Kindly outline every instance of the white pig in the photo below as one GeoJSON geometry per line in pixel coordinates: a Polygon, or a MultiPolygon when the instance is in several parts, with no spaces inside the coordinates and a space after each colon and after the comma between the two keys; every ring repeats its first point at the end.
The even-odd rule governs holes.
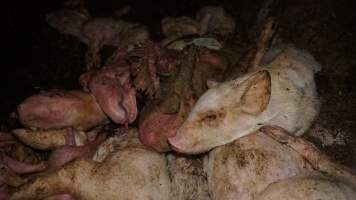
{"type": "Polygon", "coordinates": [[[272,60],[267,64],[260,67],[241,77],[234,80],[221,83],[214,86],[201,96],[186,120],[181,127],[177,130],[177,134],[168,140],[175,150],[185,153],[194,154],[205,152],[215,147],[229,143],[239,138],[254,132],[264,125],[277,125],[287,130],[294,135],[298,136],[304,133],[310,126],[319,111],[319,102],[317,95],[314,79],[314,74],[322,68],[320,66],[310,54],[291,45],[287,45],[281,50],[272,49],[266,56],[265,60],[272,60]],[[271,59],[269,54],[275,54],[275,51],[279,53],[271,59]]]}

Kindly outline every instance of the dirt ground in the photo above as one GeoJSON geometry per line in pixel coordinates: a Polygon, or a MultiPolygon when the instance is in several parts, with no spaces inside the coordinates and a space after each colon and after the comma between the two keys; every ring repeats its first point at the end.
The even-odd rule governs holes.
{"type": "MultiPolygon", "coordinates": [[[[298,47],[308,50],[321,64],[323,68],[317,75],[317,85],[322,103],[321,112],[314,126],[305,137],[339,162],[356,169],[356,34],[356,17],[355,6],[352,0],[275,0],[269,15],[275,17],[280,25],[277,35],[284,41],[293,43],[298,47]]],[[[12,2],[9,6],[3,9],[2,15],[4,33],[1,51],[2,59],[2,77],[0,84],[2,95],[0,99],[0,122],[6,129],[18,125],[8,118],[10,114],[16,109],[16,105],[26,97],[35,92],[53,87],[70,89],[79,88],[77,78],[84,70],[84,56],[86,47],[74,38],[59,34],[45,23],[45,14],[59,7],[62,1],[22,1],[18,0],[12,2]]],[[[237,21],[237,34],[246,35],[253,28],[262,0],[250,1],[246,0],[236,1],[231,0],[217,1],[208,1],[198,0],[194,1],[182,0],[178,1],[158,1],[150,2],[131,1],[132,11],[126,18],[143,23],[149,26],[154,38],[161,37],[159,30],[160,20],[165,16],[192,15],[200,7],[206,5],[222,5],[237,21]]],[[[88,5],[94,16],[110,16],[114,9],[126,4],[130,1],[88,1],[88,5]]],[[[236,48],[246,48],[245,44],[236,48]]]]}

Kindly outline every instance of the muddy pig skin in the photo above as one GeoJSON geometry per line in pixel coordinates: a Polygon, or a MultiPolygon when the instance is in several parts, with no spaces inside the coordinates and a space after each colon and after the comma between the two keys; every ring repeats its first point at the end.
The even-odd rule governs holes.
{"type": "Polygon", "coordinates": [[[249,200],[253,200],[256,195],[261,192],[270,184],[276,181],[294,176],[303,173],[307,172],[307,169],[311,170],[311,166],[298,154],[291,149],[281,145],[276,141],[261,133],[257,132],[239,139],[229,144],[213,149],[209,154],[209,158],[205,169],[208,175],[209,190],[213,200],[233,200],[238,199],[249,200]]]}
{"type": "Polygon", "coordinates": [[[319,174],[311,174],[313,175],[302,176],[298,176],[294,177],[274,183],[268,186],[268,188],[257,197],[256,200],[299,200],[301,199],[306,200],[321,200],[319,199],[328,200],[352,200],[356,198],[356,188],[348,183],[342,180],[336,180],[333,178],[323,176],[319,174]]]}
{"type": "Polygon", "coordinates": [[[262,127],[261,132],[257,132],[241,138],[229,144],[216,148],[209,153],[209,158],[205,168],[208,175],[209,190],[213,199],[218,200],[240,199],[249,200],[277,200],[288,199],[295,200],[299,199],[316,200],[324,199],[331,200],[348,200],[355,199],[356,195],[356,174],[350,169],[331,161],[310,143],[301,138],[291,135],[281,128],[269,127],[262,127]]]}
{"type": "Polygon", "coordinates": [[[107,119],[106,115],[102,111],[96,102],[93,96],[89,93],[77,90],[72,91],[58,90],[57,89],[39,93],[28,98],[18,106],[19,118],[22,125],[28,128],[53,129],[58,129],[67,127],[71,127],[78,130],[87,130],[101,124],[105,123],[107,119]]]}
{"type": "Polygon", "coordinates": [[[234,80],[221,83],[211,88],[200,97],[187,118],[183,124],[178,128],[176,136],[169,138],[169,142],[177,151],[190,154],[195,154],[207,151],[215,147],[229,143],[241,137],[252,133],[264,125],[276,125],[286,129],[291,133],[295,135],[301,135],[308,129],[318,113],[319,109],[319,102],[317,95],[314,79],[314,73],[320,70],[320,66],[309,53],[295,48],[291,45],[287,45],[276,55],[267,55],[274,58],[265,66],[260,67],[256,70],[234,80]]]}
{"type": "Polygon", "coordinates": [[[138,139],[136,130],[130,130],[130,135],[135,135],[122,143],[114,146],[122,146],[126,143],[126,147],[112,153],[101,162],[97,162],[92,160],[78,159],[68,164],[61,169],[57,171],[44,175],[38,177],[17,189],[10,200],[31,199],[42,199],[53,195],[62,193],[69,194],[77,199],[94,200],[115,200],[113,199],[142,200],[166,200],[170,199],[170,184],[164,155],[151,151],[145,149],[140,143],[138,139]]]}

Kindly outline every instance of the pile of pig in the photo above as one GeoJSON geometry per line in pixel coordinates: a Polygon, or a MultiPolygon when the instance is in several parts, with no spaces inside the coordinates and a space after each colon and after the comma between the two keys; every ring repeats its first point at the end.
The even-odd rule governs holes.
{"type": "Polygon", "coordinates": [[[225,53],[233,50],[229,46],[236,28],[235,20],[221,7],[202,7],[194,17],[168,17],[162,20],[162,32],[165,38],[159,42],[151,40],[148,29],[143,25],[122,20],[121,16],[130,11],[129,7],[122,8],[109,18],[95,18],[80,4],[68,4],[64,8],[46,15],[48,24],[60,32],[77,38],[88,46],[86,57],[86,72],[78,78],[83,90],[70,91],[54,89],[30,96],[17,107],[18,118],[23,127],[7,132],[0,132],[1,171],[0,182],[0,199],[91,200],[135,199],[146,200],[267,200],[298,199],[313,200],[321,199],[346,200],[356,199],[356,175],[352,170],[333,162],[310,143],[299,137],[309,129],[319,112],[319,105],[314,76],[321,68],[317,61],[307,52],[275,39],[276,24],[273,19],[267,20],[254,44],[237,62],[225,53]],[[102,62],[101,49],[106,46],[116,47],[115,52],[106,60],[102,62]]]}

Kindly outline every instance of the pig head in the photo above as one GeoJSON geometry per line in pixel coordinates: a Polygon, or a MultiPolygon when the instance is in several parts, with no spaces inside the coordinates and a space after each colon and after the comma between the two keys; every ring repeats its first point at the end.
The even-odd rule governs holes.
{"type": "Polygon", "coordinates": [[[320,67],[318,63],[308,54],[293,47],[287,47],[270,63],[266,66],[237,79],[216,85],[203,94],[197,102],[186,120],[178,130],[176,136],[169,138],[170,143],[176,151],[195,154],[207,151],[215,147],[229,143],[241,137],[252,133],[264,125],[277,125],[283,127],[293,134],[300,135],[310,126],[318,112],[319,106],[313,75],[320,67]]]}
{"type": "Polygon", "coordinates": [[[92,92],[97,102],[106,115],[108,115],[115,123],[122,124],[127,124],[133,122],[136,118],[137,114],[136,97],[136,91],[132,86],[130,80],[130,71],[128,67],[108,67],[98,71],[90,72],[86,73],[81,76],[82,85],[92,92]]]}

